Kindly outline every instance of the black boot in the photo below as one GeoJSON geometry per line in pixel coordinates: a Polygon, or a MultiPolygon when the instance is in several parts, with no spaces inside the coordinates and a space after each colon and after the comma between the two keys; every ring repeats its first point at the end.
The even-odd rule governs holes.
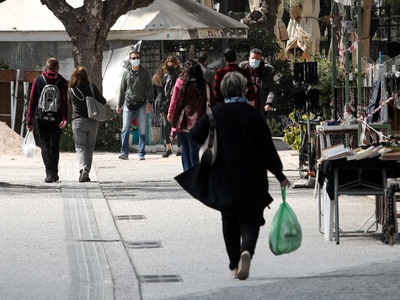
{"type": "Polygon", "coordinates": [[[46,177],[44,181],[47,183],[51,183],[54,182],[53,172],[50,170],[46,170],[46,177]]]}
{"type": "Polygon", "coordinates": [[[55,182],[59,181],[58,169],[56,169],[52,171],[52,172],[53,178],[52,176],[53,182],[55,182]]]}
{"type": "Polygon", "coordinates": [[[166,158],[170,156],[172,153],[171,149],[166,149],[163,155],[161,156],[165,158],[166,158]]]}

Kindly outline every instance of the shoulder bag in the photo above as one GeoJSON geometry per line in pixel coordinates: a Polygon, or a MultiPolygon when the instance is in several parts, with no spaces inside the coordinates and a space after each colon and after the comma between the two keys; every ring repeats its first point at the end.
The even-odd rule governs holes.
{"type": "Polygon", "coordinates": [[[127,106],[129,110],[136,111],[140,109],[146,101],[145,100],[140,102],[138,101],[127,99],[124,101],[126,102],[126,106],[127,106]]]}
{"type": "Polygon", "coordinates": [[[90,88],[93,96],[88,96],[86,97],[86,101],[88,113],[88,118],[99,121],[106,121],[108,118],[107,110],[106,106],[97,100],[95,99],[94,94],[92,83],[90,83],[90,88]]]}
{"type": "Polygon", "coordinates": [[[207,99],[206,112],[210,122],[210,126],[208,135],[205,141],[202,145],[199,150],[199,157],[200,163],[212,166],[215,161],[217,153],[217,140],[216,123],[211,110],[209,101],[210,97],[210,91],[207,84],[207,99]]]}

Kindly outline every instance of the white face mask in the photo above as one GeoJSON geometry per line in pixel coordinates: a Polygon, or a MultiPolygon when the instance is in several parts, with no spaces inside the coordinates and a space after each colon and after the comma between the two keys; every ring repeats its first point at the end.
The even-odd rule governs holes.
{"type": "Polygon", "coordinates": [[[132,66],[136,67],[140,65],[140,59],[133,59],[135,60],[131,60],[131,62],[132,66]]]}
{"type": "Polygon", "coordinates": [[[250,67],[254,68],[258,68],[260,64],[260,61],[256,59],[250,59],[250,67]]]}

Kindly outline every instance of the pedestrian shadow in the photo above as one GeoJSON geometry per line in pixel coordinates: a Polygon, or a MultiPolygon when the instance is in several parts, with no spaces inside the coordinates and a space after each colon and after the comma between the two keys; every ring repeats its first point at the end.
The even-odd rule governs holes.
{"type": "Polygon", "coordinates": [[[40,185],[26,184],[16,184],[4,182],[0,182],[0,188],[6,189],[2,191],[3,195],[5,193],[34,193],[38,192],[43,193],[43,189],[44,190],[48,191],[61,190],[61,185],[53,184],[40,185]]]}

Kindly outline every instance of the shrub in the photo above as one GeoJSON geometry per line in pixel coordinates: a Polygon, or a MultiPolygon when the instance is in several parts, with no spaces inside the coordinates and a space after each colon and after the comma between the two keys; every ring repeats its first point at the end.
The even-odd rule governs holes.
{"type": "MultiPolygon", "coordinates": [[[[112,119],[105,122],[100,122],[95,146],[95,150],[100,151],[110,151],[115,152],[119,151],[120,143],[119,137],[120,133],[120,128],[118,119],[121,117],[117,115],[112,119]]],[[[60,145],[60,150],[65,151],[71,152],[75,151],[75,146],[73,137],[72,124],[68,124],[67,128],[64,129],[61,136],[60,145]]]]}

